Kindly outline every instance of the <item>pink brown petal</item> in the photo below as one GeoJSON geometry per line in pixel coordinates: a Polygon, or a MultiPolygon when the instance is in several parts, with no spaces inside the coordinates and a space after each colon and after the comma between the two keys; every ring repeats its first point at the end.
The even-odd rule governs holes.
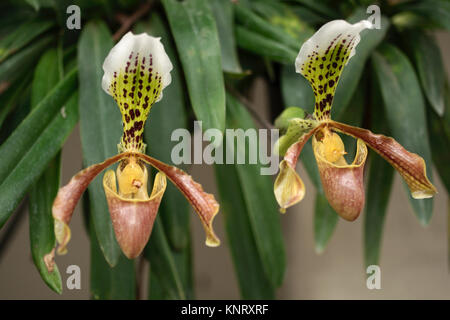
{"type": "Polygon", "coordinates": [[[364,166],[367,155],[367,148],[362,140],[357,140],[357,153],[353,162],[350,166],[345,161],[342,157],[342,162],[338,164],[327,161],[320,148],[315,136],[313,136],[313,148],[321,179],[326,198],[334,210],[345,220],[352,221],[358,217],[364,206],[365,198],[363,180],[364,166]]]}
{"type": "Polygon", "coordinates": [[[315,131],[322,126],[318,126],[318,127],[303,135],[299,140],[299,141],[290,146],[286,152],[283,161],[279,164],[280,171],[274,183],[274,191],[275,197],[280,207],[280,212],[283,213],[290,207],[301,201],[304,197],[306,191],[302,180],[296,172],[295,168],[301,151],[308,140],[315,131]]]}
{"type": "Polygon", "coordinates": [[[193,207],[200,218],[206,234],[206,245],[213,247],[220,245],[220,241],[215,234],[212,225],[213,220],[219,209],[219,205],[213,195],[204,192],[202,186],[193,180],[192,177],[183,171],[175,167],[166,164],[145,154],[136,153],[134,155],[162,172],[172,181],[183,194],[193,207]]]}
{"type": "Polygon", "coordinates": [[[71,179],[67,185],[59,189],[58,193],[53,203],[52,212],[54,220],[55,237],[59,245],[57,252],[60,254],[64,254],[67,252],[66,247],[70,239],[70,228],[68,227],[74,210],[82,194],[86,189],[92,180],[103,170],[126,156],[126,154],[122,153],[108,159],[101,163],[93,165],[79,172],[71,179]]]}
{"type": "Polygon", "coordinates": [[[379,134],[375,134],[368,130],[347,125],[339,122],[331,121],[328,125],[344,133],[352,136],[361,139],[394,167],[404,179],[409,188],[413,198],[418,199],[429,198],[438,192],[435,187],[428,179],[426,173],[426,167],[424,159],[418,155],[408,151],[396,141],[392,138],[379,134]]]}
{"type": "Polygon", "coordinates": [[[151,233],[158,209],[166,187],[166,176],[162,173],[158,173],[155,178],[152,193],[150,198],[142,199],[138,199],[124,198],[117,193],[116,180],[114,170],[110,170],[105,173],[103,180],[103,184],[116,238],[124,254],[130,259],[136,258],[142,251],[147,243],[151,233]]]}

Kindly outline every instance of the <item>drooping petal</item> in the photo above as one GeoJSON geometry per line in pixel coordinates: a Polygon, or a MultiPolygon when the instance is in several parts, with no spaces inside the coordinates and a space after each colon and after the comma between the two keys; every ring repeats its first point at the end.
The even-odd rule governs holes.
{"type": "Polygon", "coordinates": [[[297,142],[291,145],[286,152],[283,161],[279,164],[280,171],[274,183],[274,191],[275,197],[280,207],[280,213],[285,213],[286,209],[301,201],[304,197],[306,191],[302,180],[295,170],[298,158],[305,144],[311,136],[320,126],[302,135],[297,142]]]}
{"type": "Polygon", "coordinates": [[[70,239],[71,235],[70,228],[68,227],[74,210],[82,194],[86,189],[92,180],[103,170],[126,156],[126,154],[120,154],[107,159],[101,163],[93,165],[79,172],[71,179],[67,185],[59,189],[58,193],[53,203],[52,212],[54,220],[54,230],[56,239],[59,245],[57,250],[58,254],[65,254],[67,251],[66,246],[70,239]]]}
{"type": "Polygon", "coordinates": [[[119,147],[119,151],[137,151],[142,152],[146,149],[142,139],[142,134],[145,122],[148,116],[151,106],[162,98],[162,90],[172,82],[170,72],[173,67],[171,62],[165,51],[160,39],[152,37],[144,33],[137,35],[128,32],[112,49],[106,58],[103,65],[104,75],[102,81],[102,86],[105,91],[112,96],[117,103],[122,114],[122,119],[124,126],[124,133],[119,147]]]}
{"type": "Polygon", "coordinates": [[[309,39],[302,46],[295,62],[296,72],[302,74],[310,83],[313,89],[315,97],[315,118],[319,120],[329,118],[332,102],[339,79],[344,67],[355,53],[355,48],[360,40],[359,32],[367,28],[372,28],[372,24],[367,19],[354,24],[350,24],[343,20],[335,20],[325,24],[309,39]]]}
{"type": "MultiPolygon", "coordinates": [[[[363,141],[359,139],[357,141],[357,152],[353,163],[348,165],[343,156],[344,152],[340,154],[336,154],[333,146],[327,146],[328,142],[324,139],[320,142],[313,135],[313,149],[326,198],[334,210],[345,220],[352,221],[358,217],[364,206],[365,200],[365,196],[363,180],[364,166],[367,156],[367,148],[363,141]]],[[[336,138],[342,142],[335,132],[331,139],[331,144],[336,143],[336,138]]]]}
{"type": "Polygon", "coordinates": [[[134,155],[164,173],[184,195],[193,207],[200,218],[206,234],[206,245],[213,247],[220,245],[220,241],[215,234],[212,226],[213,220],[219,209],[219,205],[213,195],[204,192],[202,186],[193,180],[192,177],[180,169],[166,164],[147,155],[138,153],[134,155]]]}
{"type": "Polygon", "coordinates": [[[416,199],[420,199],[433,197],[437,192],[436,187],[428,180],[426,173],[426,167],[424,159],[417,154],[409,152],[396,141],[393,138],[378,134],[375,134],[368,130],[333,121],[328,124],[334,128],[344,133],[352,136],[356,138],[361,139],[394,167],[401,175],[409,187],[412,197],[416,199]]]}
{"type": "MultiPolygon", "coordinates": [[[[159,206],[166,187],[166,176],[162,173],[158,173],[155,178],[152,193],[149,198],[146,191],[147,174],[141,187],[145,189],[138,198],[126,198],[122,196],[117,192],[116,181],[116,176],[113,170],[110,170],[105,173],[103,180],[103,184],[106,196],[116,238],[124,254],[130,259],[137,257],[142,251],[147,243],[150,236],[159,206]]],[[[146,168],[144,167],[145,172],[147,172],[146,168]]]]}

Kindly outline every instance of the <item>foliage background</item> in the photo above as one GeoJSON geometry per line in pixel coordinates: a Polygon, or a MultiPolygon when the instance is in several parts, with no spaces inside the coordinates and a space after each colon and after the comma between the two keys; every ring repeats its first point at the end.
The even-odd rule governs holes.
{"type": "MultiPolygon", "coordinates": [[[[239,48],[239,58],[244,70],[253,70],[251,75],[246,76],[237,74],[241,71],[237,69],[230,68],[233,65],[233,62],[227,66],[222,58],[222,68],[228,72],[225,72],[225,81],[229,87],[236,87],[241,94],[247,96],[249,94],[248,88],[255,86],[254,80],[257,79],[256,86],[264,86],[257,91],[259,96],[262,92],[268,93],[267,96],[269,108],[265,110],[270,122],[282,109],[284,105],[296,105],[304,107],[308,110],[308,99],[312,98],[307,96],[311,93],[309,88],[297,74],[296,78],[290,77],[289,70],[292,70],[292,56],[295,58],[299,39],[295,40],[296,47],[290,44],[294,41],[289,36],[291,28],[298,31],[305,26],[298,25],[297,22],[300,21],[297,16],[291,16],[291,12],[308,12],[307,15],[300,15],[302,21],[310,23],[313,27],[326,21],[333,17],[327,16],[327,13],[320,13],[321,8],[311,8],[312,2],[309,1],[297,1],[297,3],[290,2],[288,8],[294,9],[290,11],[282,11],[287,16],[280,21],[289,21],[293,23],[279,25],[279,20],[273,18],[277,16],[272,12],[264,16],[276,1],[242,1],[242,5],[248,5],[253,11],[236,12],[234,9],[234,15],[236,41],[239,48]],[[265,23],[273,29],[267,30],[258,21],[250,20],[248,16],[241,17],[244,14],[249,14],[254,17],[256,13],[260,19],[267,18],[270,23],[265,23]],[[248,52],[252,52],[257,55],[270,55],[266,58],[255,59],[255,56],[248,52]],[[308,21],[308,17],[314,17],[319,20],[308,21]],[[251,34],[249,38],[247,33],[250,31],[257,34],[251,34]],[[280,32],[284,35],[280,38],[280,32]],[[299,88],[305,88],[302,92],[299,88]],[[247,40],[256,40],[252,42],[247,40]],[[274,52],[278,54],[274,56],[274,52]],[[322,20],[319,19],[322,16],[322,20]]],[[[327,279],[326,275],[338,270],[340,265],[343,269],[353,270],[357,263],[356,272],[347,271],[345,279],[349,282],[347,286],[352,287],[353,283],[356,285],[364,285],[364,281],[361,280],[364,278],[363,258],[351,251],[359,250],[360,253],[364,243],[359,234],[355,235],[355,230],[358,230],[359,233],[363,227],[365,235],[374,235],[376,238],[380,236],[382,228],[377,226],[377,223],[367,223],[367,217],[361,217],[358,224],[339,223],[335,236],[337,242],[342,238],[338,238],[339,234],[347,233],[346,238],[348,238],[342,246],[332,247],[333,241],[331,241],[331,247],[321,256],[314,256],[314,247],[319,251],[323,249],[333,233],[337,220],[334,213],[329,211],[326,206],[321,205],[320,191],[316,197],[319,205],[316,205],[315,208],[310,208],[309,203],[303,203],[283,217],[284,230],[286,233],[284,237],[286,241],[286,253],[288,264],[284,287],[281,294],[286,297],[308,297],[307,293],[319,291],[317,284],[312,288],[308,286],[313,286],[313,281],[308,281],[308,276],[303,277],[298,275],[309,271],[312,278],[327,279]],[[300,283],[300,289],[292,285],[292,283],[300,283]],[[316,262],[309,264],[306,261],[313,259],[316,262]],[[297,269],[297,265],[304,268],[297,269]],[[303,259],[305,262],[297,263],[303,259]],[[291,279],[301,279],[297,281],[291,279]],[[324,266],[321,261],[326,264],[324,266]],[[352,257],[351,259],[345,257],[352,257]],[[363,226],[362,223],[366,222],[363,226]],[[315,215],[312,214],[315,211],[315,215]],[[314,235],[312,231],[314,229],[314,235]]],[[[228,209],[227,211],[226,197],[238,197],[228,201],[233,205],[227,208],[237,208],[241,200],[238,199],[242,194],[250,196],[257,192],[251,192],[252,188],[257,188],[258,184],[249,183],[249,179],[241,183],[242,190],[237,193],[236,182],[232,180],[228,181],[225,178],[231,179],[233,177],[232,171],[239,180],[239,175],[244,175],[253,170],[251,167],[243,171],[239,167],[226,166],[227,168],[216,168],[216,173],[220,177],[223,174],[218,190],[222,203],[222,214],[229,226],[232,221],[233,228],[225,228],[226,234],[220,233],[222,240],[228,239],[230,241],[232,256],[235,257],[234,262],[238,274],[235,280],[239,280],[241,297],[273,297],[276,292],[275,287],[281,283],[280,280],[284,271],[284,255],[274,256],[273,251],[255,250],[255,245],[258,246],[257,241],[268,241],[268,245],[281,247],[277,243],[276,239],[281,237],[281,228],[277,228],[262,240],[256,235],[258,228],[264,228],[264,219],[261,226],[261,219],[251,220],[258,211],[258,214],[267,214],[271,219],[277,219],[278,216],[273,214],[276,210],[252,209],[249,203],[257,203],[257,201],[244,201],[241,211],[228,209]],[[245,217],[250,220],[230,220],[234,218],[245,217]],[[247,241],[248,247],[242,246],[242,240],[247,241]],[[267,272],[268,268],[275,268],[275,272],[267,272]],[[251,235],[247,240],[241,236],[251,235]],[[238,242],[233,245],[233,236],[238,242]],[[275,275],[275,279],[267,279],[275,275]],[[253,277],[254,283],[249,276],[253,277]],[[274,286],[273,283],[279,283],[274,286]],[[245,189],[250,191],[245,192],[245,189]]],[[[85,103],[80,104],[81,136],[85,164],[90,163],[96,157],[100,160],[102,155],[95,154],[98,149],[96,146],[82,141],[92,141],[92,137],[86,136],[88,134],[98,134],[96,130],[89,129],[99,123],[90,123],[90,120],[101,117],[101,115],[105,115],[112,118],[114,113],[109,112],[116,108],[107,98],[99,88],[100,84],[95,82],[90,83],[89,80],[99,76],[93,73],[100,72],[103,58],[97,50],[103,48],[104,56],[112,45],[112,40],[108,40],[108,36],[105,36],[109,31],[98,22],[87,24],[88,17],[83,16],[83,30],[90,29],[91,32],[86,31],[79,40],[79,34],[71,35],[66,33],[63,36],[69,38],[68,43],[79,41],[78,49],[69,45],[64,51],[68,58],[63,60],[66,71],[70,70],[70,66],[78,63],[79,70],[79,98],[82,101],[84,95],[85,102],[94,100],[98,102],[95,105],[100,105],[99,110],[94,108],[87,109],[90,112],[102,112],[104,110],[104,113],[96,117],[83,116],[83,105],[87,108],[85,103]],[[73,60],[76,52],[78,56],[77,62],[73,60]],[[98,58],[90,50],[98,53],[98,58]],[[84,41],[86,44],[83,46],[79,42],[84,41]],[[94,68],[95,62],[101,62],[94,68]],[[82,74],[87,77],[82,81],[82,74]],[[83,56],[89,57],[89,59],[82,59],[83,56]],[[96,149],[89,152],[89,148],[96,149]],[[82,49],[87,50],[84,54],[82,49]]],[[[162,235],[158,227],[156,227],[150,243],[153,244],[153,249],[162,250],[163,254],[160,251],[153,252],[153,256],[158,258],[151,258],[151,250],[147,252],[153,268],[149,276],[144,276],[144,279],[160,279],[162,283],[156,283],[157,287],[149,286],[150,292],[162,298],[180,298],[189,297],[192,294],[192,281],[187,270],[192,270],[192,261],[186,257],[189,255],[185,254],[190,251],[191,245],[185,243],[182,248],[186,248],[181,251],[179,244],[183,243],[183,239],[175,239],[178,236],[183,233],[176,230],[188,230],[189,222],[183,219],[189,215],[173,214],[174,209],[169,207],[171,202],[167,201],[168,196],[165,197],[167,203],[166,208],[163,207],[160,211],[159,216],[161,221],[165,227],[165,234],[162,235]],[[177,217],[182,220],[169,219],[169,217],[177,217]],[[157,243],[159,238],[162,242],[157,243]],[[170,211],[172,214],[164,213],[170,211]]],[[[411,214],[412,210],[406,207],[407,197],[396,189],[391,196],[391,208],[393,203],[399,207],[395,212],[400,216],[400,211],[408,214],[402,216],[400,223],[391,222],[392,226],[403,227],[409,226],[405,230],[409,230],[402,234],[405,235],[409,242],[403,242],[405,239],[389,238],[389,220],[386,226],[386,242],[385,246],[390,253],[393,250],[397,253],[392,255],[391,259],[387,258],[383,262],[382,267],[387,266],[389,268],[389,264],[403,256],[400,253],[405,250],[394,250],[399,243],[405,243],[410,255],[406,255],[405,265],[407,265],[409,269],[416,270],[416,277],[421,271],[412,266],[423,266],[423,260],[433,257],[429,263],[426,274],[433,274],[436,284],[441,284],[442,278],[436,275],[442,275],[448,279],[448,275],[441,271],[446,269],[446,254],[445,254],[445,209],[441,201],[437,198],[438,205],[435,206],[434,213],[439,213],[433,218],[433,223],[437,223],[439,232],[434,232],[435,229],[426,230],[426,232],[418,226],[417,220],[415,222],[411,214]],[[422,237],[430,237],[430,232],[434,233],[428,241],[422,237]],[[439,261],[435,261],[435,257],[439,257],[439,261]]],[[[0,66],[3,67],[4,79],[13,80],[17,77],[17,86],[24,85],[27,83],[32,84],[28,94],[19,94],[15,98],[6,94],[16,87],[12,87],[2,94],[3,101],[13,101],[14,103],[4,104],[10,107],[2,109],[9,117],[2,127],[3,133],[6,129],[7,133],[4,133],[4,140],[20,121],[29,112],[27,108],[31,105],[37,105],[42,97],[34,97],[32,93],[34,84],[28,69],[33,69],[36,66],[36,62],[33,64],[52,43],[55,48],[53,54],[57,54],[62,51],[58,37],[62,37],[56,31],[59,29],[54,25],[32,40],[29,39],[26,45],[19,48],[22,50],[13,51],[0,66]],[[21,53],[28,52],[25,50],[32,48],[42,42],[40,50],[29,57],[18,59],[21,53]],[[15,57],[22,63],[12,63],[15,57]],[[43,35],[52,35],[48,41],[43,35]],[[27,97],[31,95],[31,102],[27,101],[27,97]],[[24,61],[29,61],[26,69],[24,61]],[[28,75],[29,79],[22,81],[28,75]],[[21,104],[19,98],[24,100],[21,104]],[[12,68],[11,65],[17,69],[7,69],[12,68]],[[16,119],[15,122],[11,120],[16,119]]],[[[134,281],[134,269],[145,268],[144,272],[138,272],[139,275],[147,273],[148,262],[136,263],[136,267],[119,256],[119,265],[113,269],[109,269],[95,241],[91,241],[91,276],[90,293],[97,298],[135,298],[136,286],[134,281]]],[[[197,269],[195,273],[195,283],[198,285],[193,287],[202,288],[202,282],[204,287],[214,288],[218,286],[227,287],[225,284],[230,281],[228,277],[221,277],[224,272],[230,275],[233,267],[225,251],[227,248],[223,248],[215,251],[210,249],[205,250],[203,247],[196,247],[204,241],[197,236],[198,226],[194,222],[194,230],[196,230],[192,242],[194,245],[194,256],[198,262],[194,259],[194,269],[199,267],[196,263],[204,267],[205,270],[199,273],[197,269]],[[216,280],[213,275],[221,279],[222,282],[216,280]],[[203,265],[202,259],[207,259],[203,265]],[[210,270],[217,270],[216,274],[210,270]]],[[[389,53],[392,57],[392,51],[397,52],[386,46],[378,49],[378,52],[371,56],[376,58],[370,60],[365,66],[365,72],[363,74],[361,83],[365,83],[366,86],[357,90],[354,96],[353,94],[346,98],[350,101],[357,101],[356,112],[360,112],[360,121],[364,118],[363,125],[373,128],[382,126],[377,130],[383,132],[387,129],[382,127],[387,123],[383,119],[376,121],[372,119],[376,118],[376,111],[373,117],[367,116],[367,111],[363,114],[363,110],[374,110],[367,107],[367,97],[373,97],[376,90],[366,88],[371,88],[369,84],[377,83],[376,74],[372,72],[373,64],[380,62],[383,57],[389,57],[389,53]],[[366,108],[358,108],[358,105],[366,105],[366,108]]],[[[233,112],[231,115],[227,115],[228,126],[231,127],[236,124],[236,121],[242,122],[237,125],[241,127],[259,125],[257,121],[252,123],[251,114],[245,111],[245,107],[229,94],[227,97],[227,112],[233,112]],[[236,117],[237,113],[244,116],[236,117]]],[[[437,121],[444,124],[440,129],[448,132],[448,121],[437,118],[433,110],[440,112],[439,105],[437,102],[434,105],[434,109],[430,107],[428,99],[422,98],[425,102],[417,107],[417,99],[410,100],[409,90],[403,98],[420,110],[410,116],[420,122],[425,120],[424,116],[420,117],[421,112],[426,112],[431,125],[434,119],[438,119],[437,121]]],[[[186,112],[186,115],[190,120],[194,116],[190,104],[195,104],[195,100],[192,87],[186,88],[182,79],[178,85],[178,88],[175,82],[170,86],[175,88],[171,96],[179,97],[176,101],[183,101],[186,104],[185,108],[182,105],[178,112],[186,112]],[[186,93],[189,92],[189,96],[186,93]]],[[[131,1],[128,8],[125,1],[117,2],[117,8],[114,5],[97,4],[99,7],[90,8],[90,11],[83,9],[83,1],[79,5],[82,7],[82,13],[86,11],[92,12],[92,18],[96,16],[103,16],[111,6],[110,12],[117,10],[131,14],[139,7],[138,1],[131,1]]],[[[151,9],[153,15],[157,11],[161,17],[159,20],[153,16],[150,20],[149,17],[142,18],[143,23],[137,24],[134,29],[149,30],[144,28],[153,28],[155,32],[169,32],[167,27],[157,28],[164,25],[164,9],[157,5],[151,9]],[[150,27],[148,25],[149,21],[153,22],[150,27]],[[155,23],[154,20],[161,23],[155,23]]],[[[388,35],[383,41],[402,48],[407,53],[414,52],[414,48],[409,48],[409,44],[416,42],[403,41],[403,36],[411,32],[411,29],[402,25],[402,29],[393,31],[390,28],[388,35]]],[[[163,112],[167,107],[159,104],[152,111],[147,129],[150,141],[152,136],[160,136],[164,129],[156,127],[158,117],[165,117],[163,112]]],[[[377,241],[366,241],[365,253],[365,263],[370,264],[378,260],[379,245],[377,241]]],[[[432,155],[439,157],[435,160],[438,165],[440,158],[444,158],[449,155],[440,151],[445,150],[445,146],[448,146],[448,140],[440,141],[436,137],[445,138],[445,134],[433,135],[433,131],[429,131],[432,149],[437,142],[444,143],[434,150],[440,150],[432,155]]],[[[390,8],[385,11],[392,16],[403,11],[414,11],[418,8],[423,10],[423,3],[421,1],[408,2],[407,5],[415,10],[403,10],[404,7],[388,7],[386,2],[382,4],[382,12],[385,12],[384,8],[390,8]]],[[[413,21],[414,23],[420,23],[420,28],[449,27],[444,25],[436,26],[433,19],[422,19],[422,21],[417,21],[417,19],[405,18],[396,23],[404,24],[405,21],[413,21]]],[[[363,6],[367,3],[353,1],[341,6],[334,11],[341,12],[345,17],[350,15],[358,4],[363,6]]],[[[62,10],[55,8],[51,1],[44,3],[38,14],[51,17],[62,10]]],[[[111,139],[111,144],[114,148],[116,143],[116,133],[120,132],[120,122],[119,127],[103,126],[103,134],[111,139]],[[112,134],[108,135],[110,131],[112,134]]],[[[398,287],[407,287],[404,282],[394,280],[396,279],[395,274],[401,272],[397,269],[386,277],[391,280],[391,293],[395,293],[398,287]]],[[[384,211],[379,208],[380,202],[376,200],[371,217],[382,224],[384,211]]],[[[427,222],[431,215],[431,209],[415,209],[416,214],[423,223],[427,222]]],[[[250,93],[250,101],[253,101],[252,105],[261,117],[264,100],[255,101],[255,95],[252,97],[250,93]]],[[[7,240],[8,231],[10,226],[13,225],[15,217],[19,221],[20,215],[16,213],[3,229],[8,228],[8,230],[2,231],[2,240],[7,240]]],[[[44,69],[43,77],[51,88],[50,68],[53,66],[61,66],[61,64],[50,63],[50,66],[44,69]]],[[[114,20],[114,14],[107,15],[109,18],[108,23],[110,25],[111,33],[119,28],[120,24],[114,20]]],[[[369,192],[372,195],[384,190],[388,183],[371,182],[376,185],[373,192],[369,192]]],[[[432,64],[427,64],[428,68],[425,68],[425,71],[429,70],[443,72],[444,69],[435,63],[436,61],[432,60],[432,64]]],[[[183,58],[181,54],[181,67],[176,68],[180,70],[184,68],[184,77],[187,83],[190,83],[187,74],[194,75],[190,73],[185,68],[189,68],[183,63],[183,58]]],[[[199,114],[208,110],[208,105],[199,104],[197,107],[203,110],[199,111],[194,108],[197,117],[202,118],[199,114]]],[[[338,277],[330,278],[334,283],[330,283],[329,287],[337,290],[343,286],[336,282],[338,277]]],[[[90,228],[91,239],[96,239],[91,237],[94,236],[101,242],[100,237],[107,235],[108,233],[102,232],[93,235],[93,228],[90,228]]],[[[420,144],[415,146],[417,148],[428,148],[427,139],[418,140],[420,144]]],[[[440,193],[438,197],[446,198],[445,187],[439,184],[437,184],[440,193]]],[[[309,191],[307,198],[311,201],[313,197],[313,189],[310,183],[307,187],[309,191]]],[[[150,150],[150,152],[160,152],[159,156],[161,159],[168,160],[160,157],[168,156],[164,150],[150,150]]],[[[442,4],[442,12],[446,13],[445,1],[434,1],[436,5],[442,4]]],[[[62,75],[57,68],[54,74],[55,84],[62,75]]],[[[208,179],[204,181],[207,191],[212,187],[212,181],[208,179]]],[[[193,167],[193,175],[206,174],[203,171],[193,167]]],[[[31,222],[30,227],[33,233],[33,227],[39,230],[45,230],[45,226],[38,228],[31,222]]],[[[0,272],[9,261],[2,258],[0,272]]],[[[66,178],[63,175],[62,181],[65,182],[76,170],[74,168],[66,178]]],[[[205,4],[201,1],[186,1],[201,6],[205,4]]],[[[415,124],[406,125],[407,130],[415,130],[415,124]]],[[[448,172],[438,166],[439,174],[444,175],[448,172]]],[[[88,193],[92,197],[98,196],[100,200],[103,195],[96,195],[95,191],[88,193]]],[[[265,192],[271,200],[271,189],[267,187],[265,192]]],[[[109,259],[114,259],[115,249],[111,249],[109,259]]],[[[205,296],[199,296],[205,298],[211,297],[200,289],[199,295],[205,294],[205,296]]],[[[414,92],[422,97],[421,90],[418,86],[414,92]]],[[[3,181],[3,191],[13,183],[5,184],[3,181]]],[[[99,220],[96,225],[101,225],[102,215],[96,218],[99,220]]],[[[387,118],[390,126],[393,123],[395,128],[395,121],[387,118]]],[[[182,123],[171,123],[174,127],[182,126],[182,123]]],[[[38,148],[35,157],[42,153],[42,149],[38,148]]],[[[81,249],[86,252],[90,246],[86,245],[81,249]]],[[[2,201],[8,201],[8,196],[3,195],[2,201]]],[[[448,179],[443,178],[444,186],[448,184],[448,179]]],[[[221,5],[229,2],[210,2],[221,5]]],[[[205,47],[204,44],[199,44],[197,50],[205,47]]],[[[97,208],[92,208],[92,201],[90,209],[96,211],[102,210],[97,208]]],[[[167,102],[173,109],[174,101],[167,102]]],[[[68,261],[73,261],[70,255],[76,252],[69,253],[68,261]]],[[[35,136],[29,140],[32,145],[34,142],[35,136]]],[[[369,171],[384,172],[386,171],[368,169],[369,171]]],[[[414,54],[410,54],[410,58],[414,62],[414,54]]],[[[114,119],[102,123],[114,123],[114,119]]],[[[53,57],[48,58],[51,62],[59,59],[54,59],[53,57]]],[[[51,242],[51,238],[43,245],[48,245],[51,242]]],[[[265,183],[270,186],[270,181],[267,178],[265,183]]],[[[86,221],[93,221],[89,219],[85,220],[87,225],[93,225],[86,221]]],[[[234,54],[224,54],[223,56],[230,57],[234,54]]],[[[18,89],[15,92],[23,92],[23,88],[18,89]]],[[[34,255],[41,247],[32,251],[34,255]]],[[[398,140],[401,133],[394,135],[398,140]]],[[[17,171],[20,174],[21,171],[30,174],[22,169],[17,171]]],[[[378,96],[377,102],[384,100],[378,96]]],[[[347,112],[347,114],[355,115],[355,112],[347,112]]],[[[223,40],[221,38],[222,50],[224,45],[223,40]]],[[[28,252],[23,246],[21,251],[28,252]]],[[[231,293],[229,292],[223,296],[218,297],[230,297],[226,295],[231,293]]],[[[115,152],[113,148],[106,152],[115,152]]],[[[74,239],[80,232],[74,233],[74,239]]],[[[61,260],[61,265],[64,266],[65,261],[61,260]]],[[[10,22],[10,27],[17,26],[10,22]]],[[[106,238],[105,243],[112,243],[106,238]]],[[[176,55],[175,46],[172,53],[176,55]]],[[[30,1],[30,3],[38,3],[38,1],[30,1]]],[[[66,275],[62,273],[64,282],[66,275]]],[[[416,287],[420,288],[420,280],[416,287]]],[[[400,78],[405,72],[399,73],[400,78]]],[[[146,296],[141,290],[141,296],[146,296]]],[[[334,297],[339,298],[338,292],[334,297]]],[[[67,135],[71,128],[67,128],[67,135]]],[[[376,161],[372,160],[372,167],[376,161]]],[[[376,181],[371,177],[369,181],[376,181]]],[[[438,290],[436,297],[440,297],[438,290]]],[[[416,69],[419,63],[415,62],[416,69]]],[[[340,84],[340,88],[343,86],[343,81],[340,84]]],[[[424,88],[427,84],[421,83],[424,88]]],[[[10,162],[14,163],[9,155],[10,162]]],[[[15,179],[6,180],[6,183],[15,179]]],[[[444,294],[449,292],[443,289],[444,294]]],[[[215,174],[209,170],[210,175],[215,174]]],[[[35,25],[32,29],[35,30],[37,29],[35,25]]],[[[413,40],[417,36],[413,34],[413,40]]],[[[400,59],[406,56],[400,55],[400,59]]],[[[219,100],[221,95],[219,92],[218,97],[219,100]]],[[[70,103],[67,103],[66,107],[70,106],[70,103]]],[[[149,282],[155,285],[155,281],[149,282]]],[[[303,178],[306,174],[302,172],[303,178]]],[[[446,21],[441,19],[438,22],[446,21]]],[[[52,53],[45,53],[50,56],[52,53]]],[[[394,96],[387,96],[388,99],[394,96]]],[[[398,106],[398,103],[391,103],[398,106]]],[[[76,107],[71,107],[75,111],[76,107]]],[[[444,113],[444,117],[449,113],[444,113]]],[[[3,172],[7,171],[3,167],[3,172]]],[[[91,219],[96,215],[91,215],[91,219]]],[[[58,2],[64,8],[66,7],[58,2]]],[[[370,211],[370,205],[367,204],[370,211]]],[[[76,121],[73,122],[72,128],[76,121]]],[[[32,202],[33,196],[30,197],[32,202]]],[[[5,158],[2,159],[6,163],[5,158]]],[[[30,214],[34,211],[30,210],[30,214]]],[[[38,211],[37,213],[46,211],[38,211]]],[[[5,18],[2,21],[7,21],[5,18]]],[[[219,25],[219,20],[216,22],[219,25]]],[[[405,104],[410,107],[410,104],[405,104]]],[[[187,234],[190,232],[184,231],[187,234]]],[[[23,159],[28,158],[24,156],[23,159]]],[[[89,272],[84,271],[85,274],[89,272]]],[[[326,1],[324,5],[326,7],[326,1]]],[[[75,157],[76,153],[72,157],[75,157]]],[[[430,278],[427,279],[430,282],[430,278]]],[[[434,286],[440,288],[440,286],[434,286]]]]}

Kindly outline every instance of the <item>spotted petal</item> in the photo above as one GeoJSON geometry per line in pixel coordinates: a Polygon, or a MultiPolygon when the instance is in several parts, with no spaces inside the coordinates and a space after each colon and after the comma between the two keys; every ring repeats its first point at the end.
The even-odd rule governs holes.
{"type": "Polygon", "coordinates": [[[297,57],[295,62],[296,72],[302,74],[310,83],[313,89],[315,97],[315,108],[314,115],[317,120],[326,119],[330,117],[330,112],[336,88],[344,67],[355,53],[355,48],[360,40],[359,32],[367,28],[372,28],[372,24],[367,19],[354,24],[350,24],[343,20],[334,20],[324,25],[308,40],[303,44],[297,57]]]}
{"type": "Polygon", "coordinates": [[[346,134],[362,140],[393,166],[398,171],[409,187],[412,197],[416,199],[420,199],[433,197],[437,192],[436,188],[429,180],[426,173],[426,168],[424,159],[418,155],[408,151],[396,141],[393,138],[378,134],[375,134],[368,130],[333,121],[329,121],[329,125],[334,128],[346,134]]]}
{"type": "Polygon", "coordinates": [[[172,82],[170,72],[173,67],[171,62],[165,51],[160,39],[152,37],[144,33],[138,35],[128,32],[112,49],[106,58],[103,65],[104,75],[102,81],[102,88],[115,99],[122,114],[122,119],[124,126],[124,133],[119,147],[119,151],[144,151],[145,145],[142,140],[142,134],[145,122],[148,116],[151,106],[162,98],[162,90],[172,82]]]}

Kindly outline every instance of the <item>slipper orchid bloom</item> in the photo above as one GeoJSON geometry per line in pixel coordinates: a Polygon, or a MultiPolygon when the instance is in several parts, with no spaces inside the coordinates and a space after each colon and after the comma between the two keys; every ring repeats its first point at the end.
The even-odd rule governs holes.
{"type": "Polygon", "coordinates": [[[92,180],[105,169],[115,163],[119,162],[116,172],[109,170],[104,174],[103,185],[117,241],[125,255],[131,259],[137,257],[142,251],[149,239],[158,209],[166,187],[166,177],[177,186],[194,208],[201,220],[206,233],[206,245],[217,246],[221,243],[216,236],[212,227],[213,218],[218,212],[219,206],[213,196],[204,192],[200,184],[196,183],[189,175],[177,168],[166,164],[145,154],[146,146],[143,141],[143,133],[144,125],[153,104],[161,99],[163,89],[171,83],[172,64],[159,38],[155,38],[145,34],[134,35],[129,31],[110,51],[103,64],[104,75],[102,81],[102,88],[115,99],[122,115],[123,134],[118,145],[119,154],[107,159],[101,163],[90,166],[74,176],[67,185],[60,189],[53,204],[54,229],[58,245],[58,254],[64,254],[71,235],[68,225],[77,202],[92,180]],[[153,185],[150,197],[147,191],[148,174],[146,163],[158,170],[153,185]]]}
{"type": "MultiPolygon", "coordinates": [[[[311,84],[315,97],[315,107],[313,115],[304,119],[292,117],[288,120],[287,133],[279,139],[275,150],[284,158],[280,164],[280,171],[274,185],[274,192],[281,211],[301,201],[306,193],[303,182],[294,169],[303,147],[309,138],[312,138],[312,145],[326,198],[335,211],[344,219],[352,221],[358,217],[364,206],[365,196],[363,181],[363,171],[368,152],[366,144],[380,155],[396,169],[407,183],[413,198],[420,199],[432,197],[437,191],[427,177],[425,162],[419,155],[409,152],[392,138],[373,133],[368,130],[333,121],[330,116],[334,94],[344,67],[355,53],[355,48],[360,40],[360,31],[372,28],[371,22],[364,20],[354,24],[350,24],[343,20],[335,20],[324,25],[308,40],[302,46],[295,62],[296,72],[304,76],[311,84]],[[353,162],[349,165],[343,156],[346,154],[343,142],[337,132],[352,136],[357,139],[357,151],[353,162]]],[[[292,114],[292,110],[288,109],[284,112],[292,114]]]]}

